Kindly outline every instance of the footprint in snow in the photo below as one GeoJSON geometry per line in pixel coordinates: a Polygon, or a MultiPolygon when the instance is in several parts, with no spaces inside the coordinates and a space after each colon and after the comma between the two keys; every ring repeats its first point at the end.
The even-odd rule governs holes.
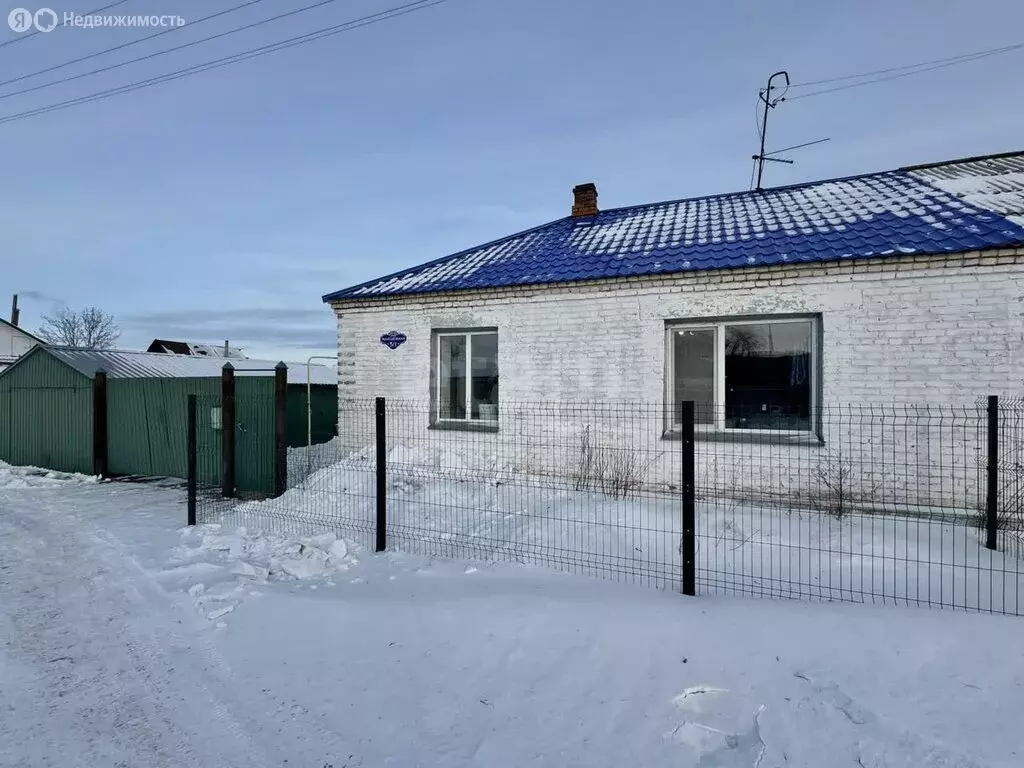
{"type": "Polygon", "coordinates": [[[687,756],[686,764],[706,766],[713,768],[746,768],[759,763],[765,753],[765,746],[761,737],[759,720],[763,707],[727,690],[711,686],[695,686],[687,689],[672,700],[681,717],[680,722],[666,737],[680,748],[687,756]]]}
{"type": "Polygon", "coordinates": [[[921,768],[982,768],[987,765],[972,756],[959,753],[922,735],[903,728],[896,722],[882,716],[861,705],[850,696],[834,681],[797,671],[794,676],[807,684],[813,692],[812,702],[825,705],[855,727],[857,735],[854,744],[854,760],[865,768],[876,768],[886,764],[881,757],[898,745],[898,751],[908,763],[921,768]]]}

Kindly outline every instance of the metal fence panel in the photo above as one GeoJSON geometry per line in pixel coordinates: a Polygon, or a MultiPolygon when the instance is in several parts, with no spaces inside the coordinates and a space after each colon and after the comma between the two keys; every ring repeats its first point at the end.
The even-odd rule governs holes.
{"type": "Polygon", "coordinates": [[[382,435],[372,400],[340,402],[338,436],[327,444],[289,450],[288,491],[276,499],[223,504],[209,518],[263,528],[313,532],[330,530],[374,548],[381,533],[388,548],[428,555],[533,564],[685,592],[685,558],[693,556],[696,593],[742,593],[768,597],[926,605],[1011,614],[1024,614],[1024,568],[1019,541],[1024,528],[1024,404],[999,403],[997,550],[986,548],[989,424],[985,406],[842,406],[784,423],[804,429],[732,429],[728,425],[752,422],[694,406],[693,440],[686,440],[679,420],[686,408],[644,403],[506,403],[465,422],[439,422],[428,403],[386,401],[382,435]],[[378,524],[378,499],[387,515],[382,530],[378,524]],[[683,515],[692,510],[692,538],[683,515]]]}

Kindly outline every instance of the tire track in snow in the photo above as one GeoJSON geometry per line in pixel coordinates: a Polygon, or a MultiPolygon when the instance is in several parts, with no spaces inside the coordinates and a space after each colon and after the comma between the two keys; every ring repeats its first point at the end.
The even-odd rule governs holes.
{"type": "MultiPolygon", "coordinates": [[[[58,757],[72,760],[76,753],[89,764],[168,766],[209,764],[256,767],[273,765],[231,715],[230,708],[212,692],[191,640],[168,597],[148,588],[124,564],[124,558],[82,520],[62,508],[58,496],[38,493],[19,499],[23,512],[7,501],[0,515],[0,547],[7,569],[0,591],[6,596],[1,607],[15,631],[6,643],[16,660],[32,669],[39,683],[28,692],[48,713],[47,722],[31,724],[37,734],[41,731],[52,755],[39,755],[39,742],[25,744],[24,749],[46,764],[58,757]],[[46,509],[38,501],[57,501],[46,509]]],[[[4,741],[15,744],[20,727],[14,727],[4,741]]]]}
{"type": "MultiPolygon", "coordinates": [[[[288,734],[297,741],[307,744],[315,744],[323,756],[322,762],[319,758],[314,765],[360,765],[361,762],[351,763],[355,756],[349,744],[336,734],[326,729],[313,719],[303,718],[299,733],[288,734]]],[[[218,683],[229,689],[238,678],[229,663],[219,651],[207,620],[194,613],[193,603],[184,600],[184,596],[178,596],[177,600],[191,619],[208,631],[199,631],[192,639],[201,646],[202,657],[209,663],[203,670],[217,679],[218,683]]],[[[145,584],[148,592],[165,601],[175,601],[175,597],[167,592],[156,575],[146,570],[128,550],[125,544],[107,532],[94,530],[92,534],[117,553],[118,559],[131,569],[141,584],[145,584]]],[[[234,725],[233,729],[240,738],[249,738],[233,719],[229,721],[234,725]]],[[[306,709],[293,700],[288,710],[294,713],[295,708],[306,709]]],[[[272,697],[272,690],[263,687],[259,692],[268,697],[272,697]]],[[[229,710],[221,704],[225,717],[229,717],[229,710]]],[[[272,714],[280,715],[280,703],[272,714]]],[[[289,757],[292,763],[296,762],[293,757],[289,757]]],[[[275,719],[273,725],[280,723],[275,719]]]]}

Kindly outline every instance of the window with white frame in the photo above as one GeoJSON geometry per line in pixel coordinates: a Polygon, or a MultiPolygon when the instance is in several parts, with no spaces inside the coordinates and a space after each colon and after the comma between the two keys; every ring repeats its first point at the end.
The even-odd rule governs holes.
{"type": "Polygon", "coordinates": [[[437,422],[498,424],[498,333],[494,330],[468,330],[437,332],[434,347],[436,356],[434,391],[434,409],[437,422]]]}
{"type": "Polygon", "coordinates": [[[694,400],[697,425],[712,429],[808,432],[814,430],[813,415],[817,404],[818,358],[818,319],[811,317],[785,317],[670,324],[667,328],[667,393],[673,401],[673,426],[681,422],[681,402],[694,400]]]}

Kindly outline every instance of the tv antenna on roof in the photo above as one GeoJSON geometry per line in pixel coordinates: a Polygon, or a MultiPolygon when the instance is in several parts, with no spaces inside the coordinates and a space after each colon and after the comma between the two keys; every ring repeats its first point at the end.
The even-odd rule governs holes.
{"type": "Polygon", "coordinates": [[[756,175],[756,189],[761,190],[764,166],[765,161],[793,164],[793,160],[773,156],[789,151],[825,142],[830,138],[825,138],[792,146],[769,152],[765,152],[766,133],[769,110],[773,109],[785,100],[785,95],[789,88],[790,82],[788,73],[784,70],[773,73],[769,78],[766,87],[759,91],[759,101],[763,103],[763,111],[761,123],[759,130],[760,138],[760,151],[751,158],[755,161],[756,175]],[[781,86],[772,85],[775,79],[780,77],[784,78],[785,84],[781,86]]]}

